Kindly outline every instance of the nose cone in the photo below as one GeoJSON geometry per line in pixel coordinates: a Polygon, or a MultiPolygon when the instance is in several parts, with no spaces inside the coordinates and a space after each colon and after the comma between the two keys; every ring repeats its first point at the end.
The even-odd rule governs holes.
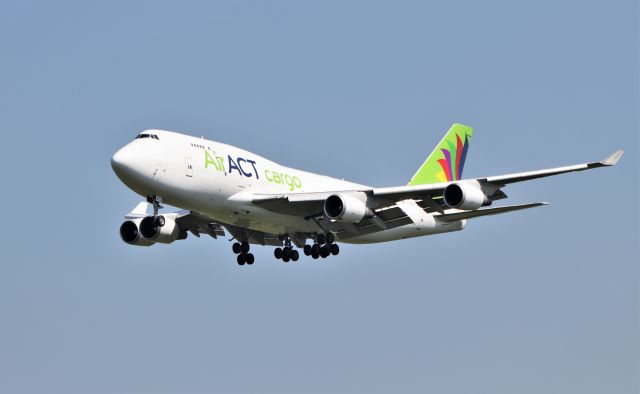
{"type": "Polygon", "coordinates": [[[111,165],[113,170],[117,176],[126,186],[135,191],[142,194],[155,193],[153,189],[159,185],[159,180],[158,169],[161,164],[158,152],[151,146],[134,141],[123,147],[114,154],[111,159],[111,165]]]}
{"type": "Polygon", "coordinates": [[[148,152],[138,146],[128,144],[116,152],[111,159],[111,165],[113,170],[119,179],[129,186],[134,183],[138,183],[145,180],[154,173],[150,169],[149,156],[148,152]]]}
{"type": "Polygon", "coordinates": [[[126,177],[127,173],[131,171],[134,158],[130,149],[126,146],[119,150],[112,156],[111,160],[111,164],[112,168],[118,177],[122,178],[126,177]]]}

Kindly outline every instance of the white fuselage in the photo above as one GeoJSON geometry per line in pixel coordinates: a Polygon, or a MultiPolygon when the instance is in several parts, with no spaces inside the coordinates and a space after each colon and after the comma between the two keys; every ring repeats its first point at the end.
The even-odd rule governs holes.
{"type": "MultiPolygon", "coordinates": [[[[149,130],[141,134],[149,137],[135,139],[117,152],[112,159],[112,166],[118,177],[130,188],[143,197],[161,196],[163,202],[181,208],[201,213],[221,223],[278,235],[298,233],[316,233],[322,231],[315,222],[302,217],[277,213],[262,208],[252,203],[251,195],[257,193],[270,193],[289,194],[301,192],[334,192],[366,188],[366,186],[330,177],[285,167],[251,152],[221,143],[169,131],[149,130]]],[[[423,211],[414,214],[420,216],[412,224],[342,241],[357,243],[381,242],[412,237],[459,230],[464,227],[465,221],[442,223],[423,211]]]]}

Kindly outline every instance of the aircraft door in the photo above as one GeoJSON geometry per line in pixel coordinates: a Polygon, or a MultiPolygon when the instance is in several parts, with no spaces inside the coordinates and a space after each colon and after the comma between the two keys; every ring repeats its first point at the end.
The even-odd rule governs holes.
{"type": "Polygon", "coordinates": [[[188,177],[193,177],[193,165],[192,160],[190,157],[186,157],[185,160],[185,175],[188,177]]]}

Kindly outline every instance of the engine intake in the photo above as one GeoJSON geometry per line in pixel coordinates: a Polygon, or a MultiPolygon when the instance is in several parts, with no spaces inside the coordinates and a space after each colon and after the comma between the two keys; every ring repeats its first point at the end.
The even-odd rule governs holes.
{"type": "Polygon", "coordinates": [[[128,220],[122,223],[119,230],[121,238],[124,242],[131,245],[144,246],[150,246],[154,244],[154,242],[143,237],[140,230],[139,225],[142,219],[137,219],[135,220],[128,220]]]}
{"type": "Polygon", "coordinates": [[[139,226],[141,235],[145,238],[151,241],[161,243],[171,243],[178,239],[185,239],[187,234],[186,231],[181,231],[180,227],[177,224],[174,216],[165,215],[163,216],[159,216],[154,220],[154,216],[148,216],[142,219],[139,226]]]}
{"type": "Polygon", "coordinates": [[[474,210],[486,205],[490,205],[491,201],[484,193],[479,186],[463,183],[452,183],[445,188],[443,195],[445,204],[452,208],[457,208],[467,210],[474,210]]]}
{"type": "Polygon", "coordinates": [[[359,222],[365,218],[374,216],[373,212],[366,205],[366,196],[363,192],[356,195],[346,194],[337,194],[329,196],[325,201],[324,206],[324,212],[326,216],[333,220],[338,220],[350,223],[355,223],[359,222]]]}

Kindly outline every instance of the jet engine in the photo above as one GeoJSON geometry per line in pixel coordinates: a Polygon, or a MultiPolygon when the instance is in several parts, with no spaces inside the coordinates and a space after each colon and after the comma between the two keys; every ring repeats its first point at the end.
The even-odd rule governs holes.
{"type": "Polygon", "coordinates": [[[154,219],[154,216],[148,216],[142,219],[139,226],[140,232],[143,237],[153,242],[164,243],[170,243],[176,240],[186,238],[187,234],[186,231],[182,231],[175,220],[175,215],[161,215],[154,219]]]}
{"type": "Polygon", "coordinates": [[[462,183],[452,183],[445,188],[443,195],[445,204],[450,207],[466,210],[474,210],[487,205],[491,205],[491,200],[487,197],[479,186],[478,184],[462,183]]]}
{"type": "Polygon", "coordinates": [[[366,206],[366,194],[362,193],[356,194],[337,194],[329,196],[324,203],[324,212],[326,216],[333,220],[338,220],[350,223],[356,223],[367,217],[373,217],[374,215],[371,209],[366,206]]]}
{"type": "Polygon", "coordinates": [[[128,244],[132,245],[143,246],[150,246],[154,244],[154,242],[150,240],[143,237],[140,230],[140,224],[143,219],[135,219],[131,220],[128,220],[121,224],[119,232],[122,240],[128,244]]]}

